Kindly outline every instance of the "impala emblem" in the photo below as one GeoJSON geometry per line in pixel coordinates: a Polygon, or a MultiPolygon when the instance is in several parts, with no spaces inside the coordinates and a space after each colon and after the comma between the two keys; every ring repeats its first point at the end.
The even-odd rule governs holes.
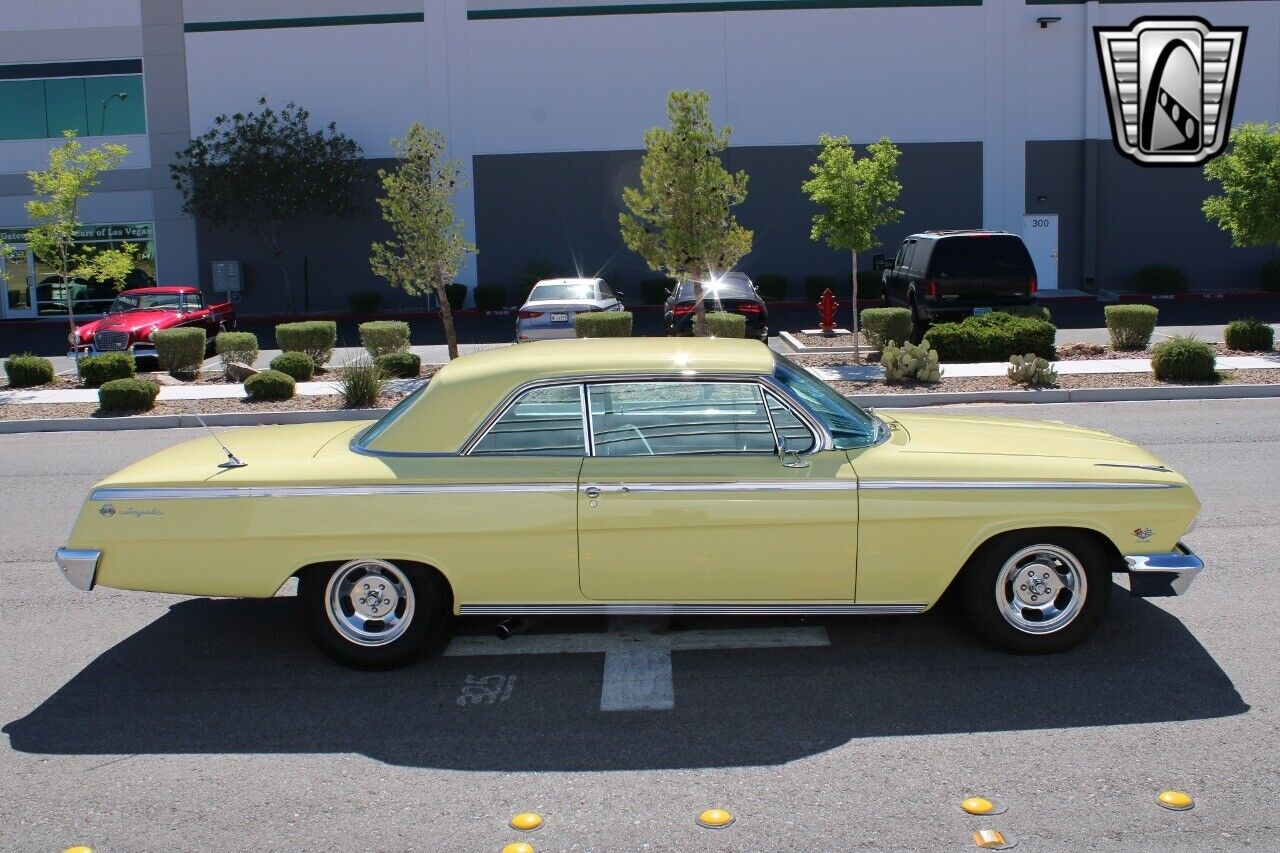
{"type": "Polygon", "coordinates": [[[1196,165],[1221,154],[1227,142],[1247,27],[1215,28],[1200,18],[1143,17],[1128,27],[1094,27],[1099,63],[1108,100],[1113,139],[1120,154],[1142,165],[1196,165]]]}
{"type": "Polygon", "coordinates": [[[115,515],[116,511],[113,505],[106,504],[99,508],[99,514],[104,517],[111,517],[115,515]]]}

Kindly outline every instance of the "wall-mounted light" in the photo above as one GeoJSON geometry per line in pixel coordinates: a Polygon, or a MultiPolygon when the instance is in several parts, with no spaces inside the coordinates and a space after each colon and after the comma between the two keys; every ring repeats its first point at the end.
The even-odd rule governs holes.
{"type": "Polygon", "coordinates": [[[1062,20],[1060,16],[1043,16],[1036,19],[1041,29],[1045,29],[1051,24],[1059,22],[1062,20]]]}
{"type": "Polygon", "coordinates": [[[1042,203],[1046,202],[1048,198],[1046,194],[1040,194],[1036,197],[1038,202],[1042,203]]]}

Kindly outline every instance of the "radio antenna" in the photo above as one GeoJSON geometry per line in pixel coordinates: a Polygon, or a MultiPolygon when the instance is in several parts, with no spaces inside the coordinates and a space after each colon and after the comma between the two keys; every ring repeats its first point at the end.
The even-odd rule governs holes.
{"type": "Polygon", "coordinates": [[[210,434],[218,444],[227,456],[227,460],[216,466],[222,469],[233,469],[247,466],[247,463],[239,460],[225,444],[221,441],[217,435],[204,421],[200,414],[196,412],[195,416],[199,422],[210,434]]]}

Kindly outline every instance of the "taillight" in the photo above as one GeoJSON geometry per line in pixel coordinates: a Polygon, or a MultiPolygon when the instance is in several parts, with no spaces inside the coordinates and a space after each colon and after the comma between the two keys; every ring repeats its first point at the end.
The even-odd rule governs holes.
{"type": "Polygon", "coordinates": [[[926,280],[925,285],[926,297],[933,299],[938,297],[938,282],[935,280],[926,280]]]}
{"type": "Polygon", "coordinates": [[[1036,278],[1032,277],[1030,280],[1030,285],[1029,290],[1030,294],[1036,294],[1038,289],[1038,283],[1036,278]]]}
{"type": "Polygon", "coordinates": [[[687,305],[677,305],[672,308],[672,312],[674,316],[685,316],[694,313],[695,309],[694,305],[689,304],[687,305]]]}
{"type": "Polygon", "coordinates": [[[748,314],[759,314],[763,312],[763,305],[756,303],[740,303],[738,306],[739,313],[748,314]]]}
{"type": "Polygon", "coordinates": [[[518,319],[531,319],[543,316],[544,312],[528,310],[518,310],[518,319]]]}

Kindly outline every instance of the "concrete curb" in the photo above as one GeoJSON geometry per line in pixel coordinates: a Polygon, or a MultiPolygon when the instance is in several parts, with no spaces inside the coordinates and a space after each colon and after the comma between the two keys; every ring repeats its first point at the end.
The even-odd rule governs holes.
{"type": "MultiPolygon", "coordinates": [[[[200,428],[200,423],[194,414],[179,414],[177,415],[129,416],[114,418],[60,418],[0,421],[0,434],[65,431],[110,431],[147,429],[200,428]]],[[[201,416],[208,426],[246,426],[364,420],[375,419],[386,413],[388,408],[354,410],[315,410],[264,412],[233,412],[205,414],[201,416]]]]}
{"type": "Polygon", "coordinates": [[[847,395],[850,399],[865,407],[893,408],[906,408],[965,403],[1028,403],[1129,402],[1149,401],[1266,398],[1280,397],[1280,384],[1242,384],[1214,386],[1184,386],[1026,390],[847,395]]]}

